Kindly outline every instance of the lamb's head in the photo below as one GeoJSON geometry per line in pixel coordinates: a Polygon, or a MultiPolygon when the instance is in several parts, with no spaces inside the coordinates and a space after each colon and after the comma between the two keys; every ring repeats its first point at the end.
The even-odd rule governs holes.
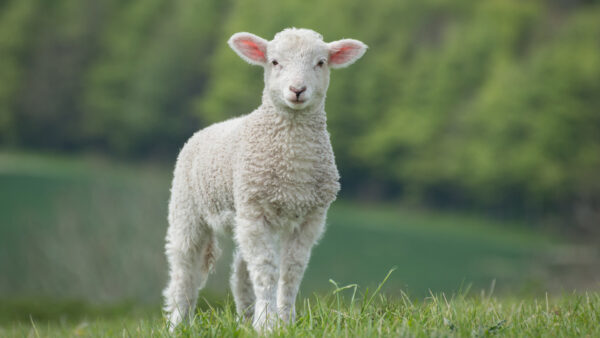
{"type": "Polygon", "coordinates": [[[290,28],[276,34],[273,40],[267,41],[253,34],[244,32],[234,34],[229,41],[231,48],[245,60],[251,64],[263,66],[265,70],[265,92],[275,106],[296,110],[304,110],[320,105],[324,100],[329,83],[329,68],[338,68],[345,67],[355,62],[365,53],[367,46],[358,40],[345,39],[328,43],[324,42],[321,35],[311,30],[290,28]]]}

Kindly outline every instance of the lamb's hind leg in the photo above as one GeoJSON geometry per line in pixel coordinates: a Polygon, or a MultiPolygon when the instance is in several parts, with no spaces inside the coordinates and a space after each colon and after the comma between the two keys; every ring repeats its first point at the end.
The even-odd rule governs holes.
{"type": "Polygon", "coordinates": [[[183,321],[190,320],[193,316],[199,290],[204,287],[209,273],[220,252],[217,242],[212,230],[203,225],[182,231],[176,224],[171,224],[167,233],[166,253],[169,266],[169,284],[163,292],[165,300],[165,305],[164,309],[168,315],[169,324],[171,331],[183,321]]]}
{"type": "Polygon", "coordinates": [[[255,298],[254,292],[247,265],[238,249],[235,251],[233,261],[232,268],[232,272],[230,280],[231,287],[235,302],[238,315],[246,319],[248,319],[252,317],[255,298]]]}

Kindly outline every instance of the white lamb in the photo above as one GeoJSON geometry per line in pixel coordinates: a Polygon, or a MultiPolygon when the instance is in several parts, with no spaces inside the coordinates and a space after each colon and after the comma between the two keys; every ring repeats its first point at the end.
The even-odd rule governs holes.
{"type": "Polygon", "coordinates": [[[264,67],[264,88],[261,106],[250,114],[212,125],[194,134],[180,152],[174,172],[169,207],[169,226],[166,238],[166,253],[170,269],[170,282],[164,291],[165,307],[171,328],[192,316],[199,292],[220,252],[215,233],[232,232],[237,247],[230,280],[238,314],[251,319],[256,330],[272,329],[279,319],[287,323],[295,319],[295,298],[313,246],[323,232],[327,210],[339,190],[339,177],[327,130],[324,106],[331,68],[345,67],[353,63],[365,53],[367,46],[360,41],[348,39],[325,43],[321,35],[311,30],[291,28],[276,34],[271,42],[249,33],[236,33],[229,40],[230,47],[247,62],[264,67]]]}

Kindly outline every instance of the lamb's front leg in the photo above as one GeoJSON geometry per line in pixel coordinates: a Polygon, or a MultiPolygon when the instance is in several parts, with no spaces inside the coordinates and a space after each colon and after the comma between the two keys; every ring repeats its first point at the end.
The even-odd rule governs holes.
{"type": "Polygon", "coordinates": [[[278,320],[276,309],[276,291],[279,272],[279,258],[277,254],[276,233],[264,219],[257,219],[253,220],[238,218],[235,234],[236,241],[243,258],[246,262],[256,299],[254,310],[253,325],[257,330],[269,330],[273,328],[278,320]]]}
{"type": "Polygon", "coordinates": [[[278,311],[279,315],[283,322],[288,323],[295,321],[295,301],[303,275],[309,261],[312,248],[324,230],[326,209],[320,210],[308,216],[299,228],[288,234],[283,240],[281,254],[281,269],[278,286],[277,303],[278,311]]]}

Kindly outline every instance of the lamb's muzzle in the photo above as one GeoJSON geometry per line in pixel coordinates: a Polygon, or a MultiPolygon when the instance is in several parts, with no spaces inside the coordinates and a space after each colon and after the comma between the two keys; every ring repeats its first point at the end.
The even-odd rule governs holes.
{"type": "Polygon", "coordinates": [[[296,98],[295,102],[301,102],[300,97],[301,94],[306,91],[307,87],[305,86],[303,86],[299,88],[293,87],[295,86],[290,86],[289,88],[294,94],[295,92],[296,98]]]}

